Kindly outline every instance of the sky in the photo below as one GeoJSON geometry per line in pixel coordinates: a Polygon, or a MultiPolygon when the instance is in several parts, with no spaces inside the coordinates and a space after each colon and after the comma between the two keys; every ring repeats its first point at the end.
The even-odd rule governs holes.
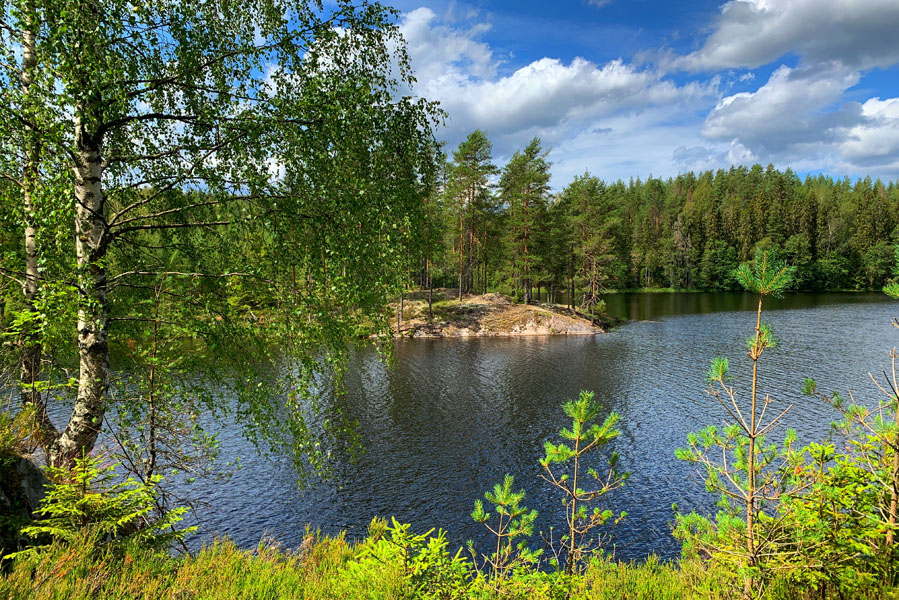
{"type": "Polygon", "coordinates": [[[414,93],[439,102],[449,117],[437,134],[451,152],[473,129],[483,129],[493,143],[495,162],[500,165],[537,135],[550,152],[555,190],[587,171],[606,180],[674,176],[680,173],[759,163],[806,174],[899,179],[899,0],[588,0],[386,0],[402,12],[399,21],[417,80],[414,93]]]}

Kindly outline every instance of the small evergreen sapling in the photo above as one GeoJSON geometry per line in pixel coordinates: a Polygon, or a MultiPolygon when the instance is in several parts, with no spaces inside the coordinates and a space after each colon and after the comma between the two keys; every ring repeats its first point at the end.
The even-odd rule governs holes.
{"type": "Polygon", "coordinates": [[[775,506],[785,498],[796,494],[805,486],[799,476],[802,472],[802,453],[793,450],[796,433],[788,429],[782,446],[766,441],[766,436],[778,426],[792,405],[765,420],[773,401],[769,395],[759,398],[759,360],[765,351],[778,345],[769,326],[761,321],[764,298],[769,295],[780,296],[792,283],[794,269],[786,265],[771,252],[758,249],[752,263],[742,265],[733,273],[743,287],[758,295],[755,332],[746,342],[747,353],[752,363],[751,389],[748,401],[741,402],[734,387],[730,385],[729,361],[724,357],[714,359],[707,377],[709,382],[708,393],[725,409],[731,420],[721,428],[710,426],[688,436],[689,446],[675,452],[679,459],[699,464],[704,472],[707,491],[720,495],[719,505],[721,509],[714,524],[698,514],[677,515],[675,535],[684,542],[684,552],[714,557],[725,562],[735,562],[734,568],[743,575],[743,599],[749,600],[760,596],[763,588],[765,562],[779,542],[774,538],[783,531],[771,526],[772,516],[763,509],[775,506]]]}
{"type": "Polygon", "coordinates": [[[540,462],[544,469],[541,477],[562,492],[566,513],[567,536],[562,537],[567,549],[566,574],[572,574],[586,553],[598,550],[601,546],[598,540],[587,544],[586,535],[593,529],[613,519],[616,524],[627,515],[623,512],[615,518],[613,510],[594,507],[589,513],[585,504],[597,500],[609,492],[622,486],[630,473],[617,471],[618,454],[612,453],[608,462],[608,469],[601,475],[591,466],[584,474],[582,461],[586,455],[600,450],[621,434],[616,426],[620,419],[619,415],[613,412],[608,415],[601,425],[594,422],[600,414],[600,405],[595,401],[593,392],[582,391],[577,400],[565,402],[563,409],[572,420],[571,429],[563,428],[558,434],[572,444],[545,442],[545,456],[540,462]],[[585,475],[593,485],[590,489],[581,488],[585,475]]]}
{"type": "MultiPolygon", "coordinates": [[[[102,467],[98,457],[86,457],[75,461],[73,469],[49,467],[47,473],[50,479],[57,482],[50,486],[37,512],[42,516],[33,525],[23,528],[22,533],[36,539],[47,538],[51,540],[72,543],[87,536],[98,546],[123,546],[129,543],[135,543],[143,547],[164,548],[175,542],[182,542],[187,535],[196,531],[196,526],[180,529],[176,528],[187,508],[181,507],[166,511],[159,511],[156,499],[156,485],[162,477],[155,476],[145,483],[130,478],[115,483],[114,466],[102,467]]],[[[41,550],[45,546],[35,546],[8,557],[33,553],[41,550]]]]}
{"type": "MultiPolygon", "coordinates": [[[[496,539],[496,547],[493,554],[484,556],[485,565],[490,565],[494,580],[498,582],[506,577],[507,572],[520,566],[536,564],[542,551],[532,551],[527,546],[528,539],[533,533],[534,523],[538,515],[537,510],[529,510],[521,505],[526,493],[522,490],[513,492],[514,476],[507,474],[502,484],[495,484],[492,492],[485,492],[485,500],[494,505],[496,516],[495,523],[491,521],[492,515],[485,511],[482,500],[476,500],[474,510],[471,515],[474,521],[482,523],[496,539]]],[[[471,544],[468,549],[472,551],[471,544]]]]}

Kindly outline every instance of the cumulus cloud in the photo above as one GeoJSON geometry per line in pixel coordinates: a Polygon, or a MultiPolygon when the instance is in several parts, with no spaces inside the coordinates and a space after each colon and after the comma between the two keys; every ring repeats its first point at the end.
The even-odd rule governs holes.
{"type": "MultiPolygon", "coordinates": [[[[731,0],[723,4],[696,51],[678,56],[654,48],[645,52],[664,57],[648,64],[633,57],[600,62],[584,58],[544,57],[512,68],[512,56],[500,54],[488,42],[491,35],[490,16],[453,2],[442,15],[427,6],[406,12],[399,23],[417,80],[414,93],[439,102],[448,115],[447,125],[439,134],[451,150],[475,128],[485,129],[494,144],[494,155],[500,164],[536,135],[552,150],[553,186],[558,189],[586,169],[609,179],[725,168],[735,164],[774,163],[777,167],[855,175],[899,176],[899,98],[866,98],[858,88],[871,69],[899,64],[899,38],[892,31],[899,18],[899,0],[731,0]],[[761,65],[775,65],[787,55],[792,66],[780,65],[766,78],[753,69],[761,65]]],[[[600,7],[606,0],[581,0],[600,7]]]]}
{"type": "Polygon", "coordinates": [[[620,59],[598,64],[582,58],[575,58],[568,63],[555,58],[541,58],[504,75],[498,75],[502,62],[480,38],[488,29],[481,23],[463,30],[448,26],[430,8],[420,8],[407,14],[400,24],[418,81],[415,92],[438,101],[450,117],[444,136],[452,147],[476,128],[486,129],[493,141],[497,155],[506,157],[536,134],[549,146],[562,143],[585,132],[609,129],[604,120],[622,115],[652,114],[653,107],[680,107],[703,102],[711,107],[716,91],[714,82],[694,82],[679,86],[664,79],[655,71],[639,68],[620,59]]]}
{"type": "Polygon", "coordinates": [[[686,170],[695,169],[694,165],[684,166],[674,155],[674,149],[683,146],[709,146],[708,142],[699,137],[697,124],[691,120],[682,120],[682,109],[677,106],[654,106],[638,112],[620,113],[602,120],[602,125],[583,129],[554,146],[550,158],[554,161],[553,174],[556,187],[562,187],[586,170],[606,180],[627,180],[631,177],[670,176],[686,170]]]}
{"type": "Polygon", "coordinates": [[[849,163],[871,169],[875,168],[885,172],[899,173],[899,98],[885,99],[871,98],[861,106],[864,122],[852,128],[848,133],[845,140],[840,146],[841,155],[849,163]]]}
{"type": "Polygon", "coordinates": [[[756,155],[781,157],[785,155],[807,153],[816,147],[840,141],[849,129],[862,121],[861,105],[841,101],[845,90],[857,84],[860,78],[859,72],[845,70],[841,65],[829,65],[823,67],[792,69],[783,65],[775,70],[767,82],[756,91],[733,94],[722,99],[709,113],[701,130],[702,135],[708,139],[727,141],[736,140],[756,155]]]}
{"type": "Polygon", "coordinates": [[[400,25],[400,30],[406,42],[408,51],[413,60],[416,76],[422,84],[426,87],[446,81],[473,78],[489,78],[494,76],[498,63],[488,45],[477,39],[491,28],[488,23],[479,23],[465,30],[458,30],[442,24],[434,11],[429,8],[422,7],[405,14],[400,25]]]}
{"type": "Polygon", "coordinates": [[[751,165],[760,161],[751,151],[736,140],[732,140],[729,144],[706,144],[690,146],[679,146],[673,152],[673,162],[676,166],[679,174],[687,171],[697,172],[717,169],[734,165],[751,165]]]}
{"type": "Polygon", "coordinates": [[[722,5],[711,32],[700,49],[685,56],[669,57],[666,61],[668,68],[690,71],[705,71],[730,68],[755,68],[769,63],[791,53],[798,54],[808,63],[837,61],[856,69],[891,66],[899,62],[899,38],[896,34],[896,25],[899,21],[899,3],[895,0],[732,0],[722,5]]]}

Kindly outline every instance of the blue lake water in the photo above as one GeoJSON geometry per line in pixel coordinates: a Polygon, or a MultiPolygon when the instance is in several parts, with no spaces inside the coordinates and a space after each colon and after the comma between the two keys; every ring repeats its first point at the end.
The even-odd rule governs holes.
{"type": "MultiPolygon", "coordinates": [[[[308,524],[331,534],[345,529],[350,537],[363,536],[372,516],[393,516],[422,532],[434,527],[444,527],[454,547],[472,538],[479,545],[487,540],[484,529],[470,520],[474,500],[510,472],[527,494],[524,504],[539,511],[538,531],[565,524],[560,498],[539,476],[543,442],[568,423],[559,406],[582,390],[593,390],[605,410],[621,413],[621,435],[614,445],[631,476],[624,487],[605,496],[602,504],[629,516],[609,533],[608,548],[622,559],[639,559],[653,552],[667,559],[679,554],[679,545],[671,536],[672,504],[712,512],[713,504],[695,467],[674,459],[674,449],[684,445],[687,433],[725,420],[725,412],[706,392],[704,377],[713,356],[729,356],[738,393],[747,389],[749,362],[742,348],[754,325],[754,297],[742,294],[640,294],[606,300],[610,310],[625,318],[638,318],[603,335],[579,337],[490,338],[398,341],[394,368],[383,366],[374,350],[356,352],[346,379],[346,395],[324,399],[358,422],[364,453],[355,463],[337,457],[334,480],[300,491],[289,460],[258,457],[237,426],[226,426],[221,435],[224,459],[242,456],[243,468],[226,482],[198,481],[188,495],[210,504],[198,513],[202,533],[194,543],[227,534],[242,546],[254,547],[262,537],[273,537],[289,547],[299,543],[308,524]]],[[[852,391],[860,401],[878,398],[867,372],[878,372],[889,363],[888,351],[899,342],[899,331],[889,323],[899,312],[899,305],[878,294],[795,294],[771,305],[765,316],[781,342],[779,350],[765,354],[760,364],[761,392],[771,394],[781,406],[795,404],[785,424],[798,430],[801,442],[825,438],[836,415],[830,407],[800,394],[804,377],[817,378],[820,390],[852,391]]]]}

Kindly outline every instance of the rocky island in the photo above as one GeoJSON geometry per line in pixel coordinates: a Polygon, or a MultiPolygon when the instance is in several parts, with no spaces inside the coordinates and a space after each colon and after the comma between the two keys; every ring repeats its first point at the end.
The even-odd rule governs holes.
{"type": "Polygon", "coordinates": [[[396,337],[407,338],[561,335],[593,335],[605,332],[610,323],[609,318],[586,314],[563,305],[547,303],[520,304],[501,294],[464,295],[461,304],[452,289],[432,290],[431,316],[428,315],[428,291],[415,292],[392,305],[391,325],[396,337]]]}

